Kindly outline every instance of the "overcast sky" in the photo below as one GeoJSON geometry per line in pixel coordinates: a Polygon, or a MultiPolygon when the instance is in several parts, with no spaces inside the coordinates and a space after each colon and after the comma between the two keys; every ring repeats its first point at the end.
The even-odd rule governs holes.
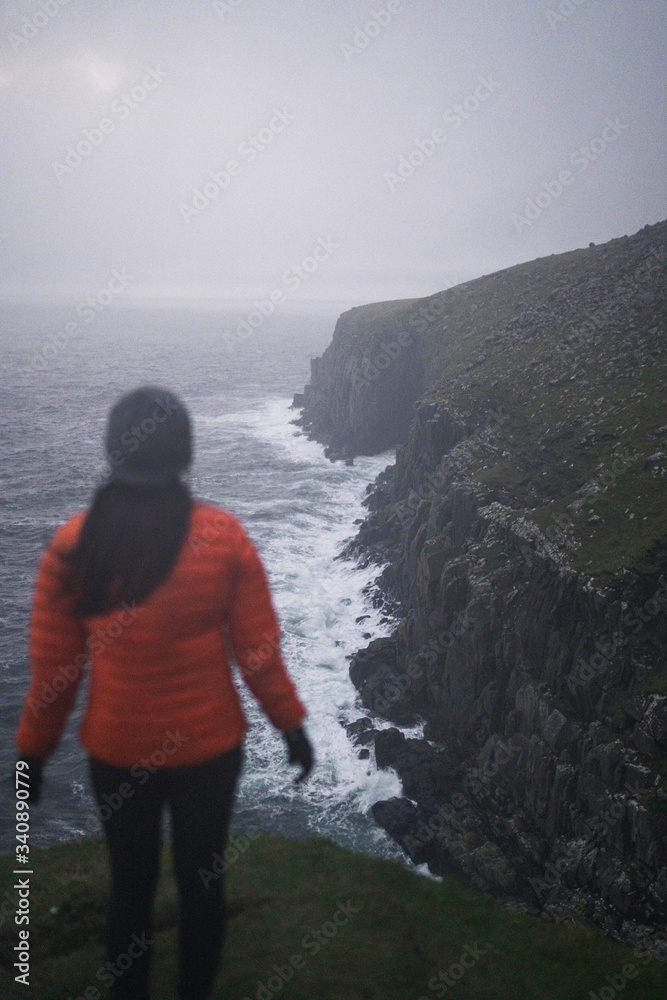
{"type": "Polygon", "coordinates": [[[618,237],[665,218],[665,0],[329,0],[2,0],[0,19],[1,197],[0,296],[78,297],[115,282],[125,296],[246,299],[288,287],[294,299],[325,299],[361,302],[423,295],[523,261],[618,237]]]}

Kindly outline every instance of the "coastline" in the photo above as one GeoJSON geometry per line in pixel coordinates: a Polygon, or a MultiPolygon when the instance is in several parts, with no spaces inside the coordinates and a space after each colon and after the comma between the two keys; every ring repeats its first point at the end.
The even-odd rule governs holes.
{"type": "Polygon", "coordinates": [[[329,349],[311,364],[311,384],[293,401],[303,409],[298,423],[335,458],[349,461],[373,448],[373,428],[390,428],[397,462],[382,473],[364,501],[369,512],[344,554],[382,567],[377,600],[398,609],[399,622],[391,637],[373,641],[353,657],[349,671],[369,716],[348,732],[364,751],[374,747],[378,768],[393,768],[404,783],[404,795],[375,804],[372,815],[416,863],[427,863],[434,874],[454,874],[516,907],[558,919],[588,920],[623,941],[660,931],[667,919],[667,651],[664,487],[667,417],[656,367],[664,363],[660,337],[667,313],[665,294],[667,224],[661,223],[604,245],[530,262],[412,303],[379,303],[341,315],[329,349]],[[424,718],[424,739],[405,739],[396,728],[373,732],[378,718],[402,727],[424,718]],[[361,377],[381,351],[389,361],[373,379],[361,377]],[[386,350],[404,330],[412,334],[402,351],[386,350]],[[400,420],[383,424],[388,407],[401,412],[400,420]]]}

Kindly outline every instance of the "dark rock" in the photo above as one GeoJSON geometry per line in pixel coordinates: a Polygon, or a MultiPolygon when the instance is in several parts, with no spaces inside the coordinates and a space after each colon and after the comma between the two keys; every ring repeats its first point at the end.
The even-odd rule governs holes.
{"type": "Polygon", "coordinates": [[[392,837],[397,838],[412,831],[418,821],[418,810],[407,798],[394,798],[389,800],[376,802],[372,807],[371,811],[376,822],[386,830],[392,837]]]}
{"type": "Polygon", "coordinates": [[[350,677],[360,693],[363,704],[372,711],[396,722],[403,723],[411,722],[414,712],[408,694],[410,684],[408,678],[398,670],[397,664],[395,639],[390,638],[379,638],[371,641],[365,649],[360,650],[352,659],[350,667],[350,677]]]}
{"type": "MultiPolygon", "coordinates": [[[[379,304],[343,314],[323,359],[314,359],[300,424],[339,458],[397,446],[396,463],[381,474],[364,499],[368,515],[342,555],[383,569],[369,597],[396,626],[391,637],[372,641],[351,658],[350,673],[369,718],[351,737],[372,741],[376,716],[398,725],[424,720],[424,740],[408,739],[394,727],[374,735],[377,766],[394,768],[403,783],[404,798],[374,805],[373,814],[416,863],[426,862],[434,874],[457,873],[471,884],[556,918],[583,917],[630,941],[633,921],[655,929],[667,921],[667,778],[667,697],[650,691],[653,678],[661,685],[667,662],[667,629],[655,595],[667,565],[664,541],[617,575],[594,578],[573,568],[579,538],[602,537],[616,516],[603,497],[614,489],[615,459],[625,464],[619,434],[629,410],[631,376],[655,366],[667,288],[666,222],[623,240],[499,272],[416,303],[379,304]],[[410,331],[410,347],[397,350],[384,375],[373,369],[373,358],[403,331],[410,331]],[[530,422],[547,400],[550,421],[530,445],[530,422]],[[546,527],[535,519],[552,505],[565,513],[546,527]],[[626,623],[631,610],[643,607],[639,633],[626,623]],[[461,356],[451,373],[452,343],[461,356]],[[604,383],[596,381],[595,366],[604,370],[604,383]],[[572,466],[560,461],[570,447],[572,466]]],[[[653,454],[631,458],[656,480],[663,465],[665,424],[650,432],[653,454]]],[[[619,521],[619,532],[629,529],[628,511],[619,521]]],[[[656,413],[648,428],[665,420],[656,413]]]]}
{"type": "Polygon", "coordinates": [[[357,735],[354,740],[354,745],[361,745],[365,746],[371,743],[373,743],[380,731],[376,729],[369,729],[362,732],[357,735]]]}
{"type": "Polygon", "coordinates": [[[376,760],[379,768],[392,767],[398,755],[405,746],[406,740],[405,736],[396,728],[391,728],[381,731],[376,741],[376,760]]]}
{"type": "Polygon", "coordinates": [[[354,736],[368,729],[372,728],[372,722],[369,717],[365,716],[345,726],[348,735],[354,736]]]}
{"type": "Polygon", "coordinates": [[[417,739],[406,739],[401,732],[393,728],[379,732],[375,741],[376,762],[380,768],[392,767],[401,779],[405,795],[417,801],[429,810],[435,810],[438,803],[458,789],[459,785],[458,777],[453,773],[447,755],[442,751],[429,745],[426,741],[417,739]]]}

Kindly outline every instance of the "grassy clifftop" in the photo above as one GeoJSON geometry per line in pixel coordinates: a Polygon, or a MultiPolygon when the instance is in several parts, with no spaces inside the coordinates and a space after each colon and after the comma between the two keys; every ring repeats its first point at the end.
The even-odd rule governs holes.
{"type": "Polygon", "coordinates": [[[313,364],[311,384],[304,391],[302,425],[327,445],[333,458],[373,452],[405,442],[417,408],[429,401],[444,406],[467,446],[461,452],[460,479],[482,488],[487,496],[532,521],[545,532],[571,566],[605,582],[626,568],[652,574],[664,568],[667,548],[667,368],[667,221],[604,244],[535,260],[457,286],[423,299],[378,303],[353,309],[341,316],[330,347],[313,364]]]}
{"type": "Polygon", "coordinates": [[[593,576],[614,577],[623,567],[650,574],[664,568],[667,548],[667,244],[666,222],[601,246],[535,261],[447,292],[456,302],[455,313],[430,330],[431,365],[442,373],[425,394],[427,399],[442,400],[468,430],[476,430],[463,473],[495,498],[534,521],[561,548],[570,566],[593,576]],[[519,308],[509,320],[501,307],[512,298],[519,308]],[[523,288],[540,301],[537,305],[524,302],[523,288]],[[494,282],[502,286],[503,296],[494,294],[494,282]]]}
{"type": "MultiPolygon", "coordinates": [[[[417,876],[397,864],[353,854],[322,840],[295,842],[263,834],[250,841],[228,867],[228,894],[231,922],[214,997],[265,1000],[277,996],[299,1000],[428,1000],[449,995],[486,1000],[571,1000],[620,987],[625,1000],[656,1000],[667,989],[667,964],[575,924],[558,924],[506,910],[488,897],[446,879],[440,883],[417,876]]],[[[104,967],[103,936],[104,909],[108,884],[104,846],[98,839],[85,839],[33,852],[30,937],[32,969],[29,989],[14,983],[12,967],[18,931],[13,922],[11,856],[0,857],[4,919],[0,942],[0,993],[10,1000],[28,995],[43,1000],[109,996],[97,972],[104,967]]],[[[157,898],[153,1000],[169,1000],[175,994],[177,894],[166,847],[157,898]]]]}

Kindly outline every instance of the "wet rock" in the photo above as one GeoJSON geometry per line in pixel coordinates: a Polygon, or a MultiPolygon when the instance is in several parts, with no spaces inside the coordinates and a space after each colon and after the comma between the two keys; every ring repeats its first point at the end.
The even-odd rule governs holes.
{"type": "Polygon", "coordinates": [[[408,723],[413,719],[414,710],[409,697],[410,682],[408,677],[397,668],[396,642],[391,638],[379,638],[371,641],[367,647],[359,651],[352,659],[350,667],[350,677],[360,693],[362,702],[367,708],[379,715],[399,723],[408,723]]]}
{"type": "Polygon", "coordinates": [[[358,734],[353,741],[354,745],[360,745],[365,746],[374,742],[380,731],[376,729],[369,729],[358,734]]]}
{"type": "MultiPolygon", "coordinates": [[[[368,514],[345,554],[383,567],[372,599],[397,624],[391,637],[373,641],[351,659],[350,674],[368,715],[349,736],[360,744],[374,741],[378,766],[394,768],[403,783],[403,798],[375,806],[372,813],[416,862],[426,862],[435,874],[456,873],[472,884],[561,920],[575,914],[629,940],[641,924],[647,937],[667,920],[667,696],[651,692],[652,678],[662,684],[667,634],[656,593],[665,564],[664,545],[650,553],[651,572],[630,567],[608,581],[573,570],[577,531],[599,539],[614,515],[603,503],[615,459],[625,460],[614,372],[653,366],[667,286],[666,223],[573,257],[553,283],[522,281],[506,272],[487,277],[497,320],[482,326],[485,285],[474,282],[422,303],[352,310],[339,319],[330,349],[312,364],[312,382],[304,394],[303,426],[337,455],[359,454],[397,445],[396,463],[382,473],[364,501],[368,514]],[[528,387],[526,418],[558,387],[582,408],[573,416],[555,412],[533,453],[512,443],[511,434],[523,432],[512,409],[513,379],[528,387]],[[414,342],[382,375],[364,376],[381,343],[413,330],[414,342]],[[464,347],[470,335],[469,377],[438,368],[444,329],[464,347]],[[577,463],[589,463],[589,478],[548,463],[567,444],[569,434],[577,463]],[[377,716],[397,726],[424,720],[424,740],[407,738],[395,727],[375,733],[377,716]],[[419,332],[408,320],[426,306],[438,308],[438,320],[419,332]],[[565,515],[540,528],[532,510],[548,511],[550,503],[565,515]],[[501,357],[517,357],[516,367],[483,379],[501,357]],[[591,362],[601,356],[606,381],[595,388],[591,362]],[[627,619],[643,607],[638,634],[627,619]]],[[[631,458],[656,478],[665,465],[664,426],[648,433],[653,454],[631,458]]],[[[625,519],[622,530],[633,530],[638,522],[625,519]]]]}
{"type": "Polygon", "coordinates": [[[380,732],[375,739],[376,760],[379,768],[393,767],[401,779],[405,795],[417,801],[425,808],[436,810],[438,803],[459,789],[459,778],[453,773],[447,756],[443,751],[430,746],[426,741],[418,739],[407,739],[398,729],[388,729],[380,732]]]}
{"type": "Polygon", "coordinates": [[[349,736],[355,736],[361,733],[365,730],[372,728],[372,722],[368,715],[344,726],[349,736]]]}
{"type": "Polygon", "coordinates": [[[392,837],[396,839],[413,831],[417,825],[419,814],[415,805],[406,798],[397,798],[376,802],[372,807],[372,813],[376,822],[386,830],[392,837]]]}

